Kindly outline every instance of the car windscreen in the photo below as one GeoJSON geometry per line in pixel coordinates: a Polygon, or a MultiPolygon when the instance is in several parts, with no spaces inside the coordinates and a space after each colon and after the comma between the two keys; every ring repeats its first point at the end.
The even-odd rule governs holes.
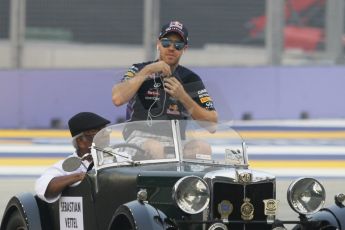
{"type": "Polygon", "coordinates": [[[221,123],[216,124],[204,122],[198,122],[190,120],[182,121],[158,120],[160,121],[138,121],[118,124],[109,126],[103,129],[94,137],[93,146],[94,155],[97,158],[95,162],[98,166],[111,165],[128,165],[140,162],[140,164],[161,162],[174,161],[182,161],[199,163],[227,165],[246,165],[246,157],[243,145],[243,141],[239,134],[228,125],[221,123]]]}
{"type": "Polygon", "coordinates": [[[118,124],[106,127],[94,136],[93,147],[97,153],[97,160],[98,165],[114,164],[130,164],[134,162],[139,162],[143,163],[168,160],[177,160],[175,149],[175,142],[173,136],[171,121],[163,120],[165,121],[140,121],[118,124]]]}
{"type": "Polygon", "coordinates": [[[231,165],[244,165],[247,163],[244,142],[239,134],[227,123],[219,123],[215,124],[204,122],[187,121],[181,124],[181,130],[184,130],[184,137],[182,140],[182,150],[183,160],[216,164],[231,165]]]}

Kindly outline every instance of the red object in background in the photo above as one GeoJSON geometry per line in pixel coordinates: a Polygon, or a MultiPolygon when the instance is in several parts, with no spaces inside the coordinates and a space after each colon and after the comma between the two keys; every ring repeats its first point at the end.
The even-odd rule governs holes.
{"type": "MultiPolygon", "coordinates": [[[[284,29],[285,48],[297,48],[301,49],[305,51],[313,51],[317,49],[320,44],[324,42],[324,32],[323,28],[312,27],[308,26],[308,23],[311,19],[311,15],[306,13],[308,10],[312,10],[315,7],[324,7],[325,3],[325,0],[290,0],[286,2],[285,9],[285,17],[286,25],[284,29]]],[[[249,29],[249,36],[252,40],[259,39],[264,40],[264,32],[266,24],[266,16],[260,16],[251,19],[248,24],[249,29]]]]}
{"type": "Polygon", "coordinates": [[[307,27],[290,26],[286,26],[284,29],[284,34],[285,38],[284,45],[285,43],[285,48],[299,48],[305,51],[312,51],[316,50],[319,44],[324,42],[324,34],[323,30],[319,28],[307,27]]]}
{"type": "Polygon", "coordinates": [[[286,2],[285,9],[285,16],[286,18],[290,18],[292,13],[296,13],[300,14],[304,11],[308,10],[313,7],[318,6],[324,6],[326,0],[289,0],[286,2]]]}

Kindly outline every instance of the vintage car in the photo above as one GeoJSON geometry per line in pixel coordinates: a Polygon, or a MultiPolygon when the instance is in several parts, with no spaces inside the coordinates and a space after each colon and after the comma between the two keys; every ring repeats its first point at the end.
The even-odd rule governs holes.
{"type": "MultiPolygon", "coordinates": [[[[8,203],[2,219],[0,230],[26,229],[31,230],[51,229],[120,230],[156,230],[193,229],[214,230],[239,229],[243,230],[286,229],[287,224],[295,229],[345,229],[345,209],[343,205],[345,198],[344,194],[335,195],[335,204],[327,208],[322,208],[325,201],[325,190],[319,182],[312,178],[300,178],[292,182],[287,191],[287,199],[292,209],[300,215],[294,220],[277,220],[276,180],[275,176],[260,171],[249,169],[246,146],[240,135],[226,123],[214,125],[201,122],[171,120],[173,121],[147,121],[133,122],[109,126],[101,130],[94,138],[92,149],[93,167],[89,167],[85,179],[78,184],[65,190],[59,200],[54,203],[46,203],[30,193],[24,193],[13,197],[8,203]]],[[[65,160],[63,166],[66,171],[71,171],[83,164],[80,158],[72,157],[65,160]]]]}

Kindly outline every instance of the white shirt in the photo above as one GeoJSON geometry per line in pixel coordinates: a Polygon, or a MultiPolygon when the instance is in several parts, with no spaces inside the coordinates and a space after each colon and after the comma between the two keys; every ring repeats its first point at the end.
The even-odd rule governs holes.
{"type": "MultiPolygon", "coordinates": [[[[48,185],[52,179],[56,177],[68,175],[79,172],[86,172],[88,167],[90,163],[86,160],[82,162],[84,163],[77,169],[75,171],[69,172],[64,171],[62,167],[62,163],[63,163],[65,159],[59,161],[52,166],[45,170],[43,174],[36,180],[35,186],[35,190],[38,197],[44,201],[49,202],[47,203],[52,203],[58,200],[61,196],[61,194],[53,198],[46,198],[44,195],[48,186],[48,185]]],[[[78,156],[76,152],[75,152],[71,155],[67,157],[78,156]]],[[[79,184],[81,182],[79,181],[70,186],[75,186],[79,184]]]]}

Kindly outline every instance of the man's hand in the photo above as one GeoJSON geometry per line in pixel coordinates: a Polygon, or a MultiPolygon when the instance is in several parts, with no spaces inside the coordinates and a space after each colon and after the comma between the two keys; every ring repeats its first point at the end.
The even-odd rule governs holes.
{"type": "Polygon", "coordinates": [[[180,100],[184,95],[185,97],[186,93],[183,86],[177,78],[173,77],[166,77],[168,78],[164,78],[164,88],[167,93],[174,98],[178,100],[180,100]]]}
{"type": "Polygon", "coordinates": [[[143,72],[148,73],[146,74],[150,75],[154,73],[162,73],[163,76],[170,76],[171,74],[171,69],[169,65],[163,61],[159,61],[150,64],[144,67],[143,72]]]}
{"type": "Polygon", "coordinates": [[[133,98],[136,93],[143,83],[148,77],[152,77],[152,75],[158,73],[165,77],[170,76],[171,76],[172,73],[171,68],[168,64],[163,61],[159,61],[147,65],[142,69],[132,78],[128,80],[117,84],[113,86],[112,93],[112,101],[116,106],[120,106],[127,102],[132,98],[133,98]]]}
{"type": "MultiPolygon", "coordinates": [[[[217,112],[215,111],[209,111],[205,108],[202,107],[195,102],[189,95],[185,90],[183,86],[177,78],[173,77],[166,77],[168,78],[164,78],[164,88],[167,93],[182,103],[182,104],[187,110],[194,120],[203,121],[209,122],[213,124],[217,124],[218,118],[217,112]]],[[[215,132],[216,128],[210,126],[206,128],[211,132],[215,132]]]]}

